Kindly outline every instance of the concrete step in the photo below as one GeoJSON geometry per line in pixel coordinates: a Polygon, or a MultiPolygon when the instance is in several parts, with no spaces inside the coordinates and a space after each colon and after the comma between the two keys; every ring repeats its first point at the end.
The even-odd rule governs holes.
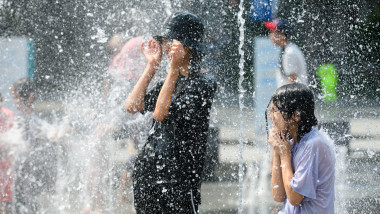
{"type": "Polygon", "coordinates": [[[350,143],[349,147],[351,151],[368,151],[369,153],[374,152],[380,152],[380,138],[353,138],[350,142],[350,143]]]}
{"type": "Polygon", "coordinates": [[[352,136],[357,137],[365,137],[380,138],[380,119],[367,118],[364,118],[360,119],[351,119],[350,122],[350,132],[352,136]]]}
{"type": "Polygon", "coordinates": [[[215,212],[217,211],[220,213],[236,213],[238,206],[238,182],[208,182],[202,184],[201,190],[202,198],[202,204],[200,207],[200,211],[203,213],[215,212]]]}
{"type": "MultiPolygon", "coordinates": [[[[269,155],[270,155],[271,148],[262,147],[258,147],[253,145],[244,145],[243,147],[242,154],[243,162],[246,163],[258,162],[264,159],[264,156],[269,155]]],[[[219,157],[219,161],[223,163],[238,163],[240,159],[240,155],[239,154],[240,150],[239,145],[223,144],[221,144],[219,148],[218,157],[219,157]]]]}

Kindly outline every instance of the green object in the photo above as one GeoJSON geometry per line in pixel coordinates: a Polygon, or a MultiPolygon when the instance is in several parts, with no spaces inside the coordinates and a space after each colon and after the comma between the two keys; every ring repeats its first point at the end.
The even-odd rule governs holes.
{"type": "Polygon", "coordinates": [[[337,100],[337,97],[336,88],[338,84],[338,74],[334,65],[332,64],[323,64],[318,67],[316,74],[319,79],[320,79],[322,88],[324,94],[324,98],[325,102],[333,102],[337,100]]]}

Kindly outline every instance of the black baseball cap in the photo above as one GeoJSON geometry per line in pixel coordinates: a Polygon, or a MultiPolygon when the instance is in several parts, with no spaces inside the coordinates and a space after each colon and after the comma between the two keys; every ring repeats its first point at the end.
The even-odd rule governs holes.
{"type": "Polygon", "coordinates": [[[175,39],[181,42],[185,46],[199,50],[203,49],[201,48],[204,32],[204,25],[200,18],[192,13],[186,12],[177,12],[172,16],[168,22],[164,24],[164,28],[162,34],[152,37],[156,40],[161,42],[163,37],[164,38],[171,40],[175,39]]]}

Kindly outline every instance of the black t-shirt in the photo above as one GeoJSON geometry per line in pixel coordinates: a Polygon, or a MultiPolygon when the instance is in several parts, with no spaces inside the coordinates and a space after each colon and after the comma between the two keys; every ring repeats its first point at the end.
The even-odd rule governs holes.
{"type": "MultiPolygon", "coordinates": [[[[203,169],[206,147],[209,123],[209,118],[211,106],[216,89],[216,82],[210,73],[200,73],[186,77],[179,75],[172,97],[172,103],[169,109],[169,114],[162,122],[154,121],[150,131],[148,140],[143,150],[138,156],[135,167],[135,180],[136,184],[146,185],[148,183],[153,185],[164,183],[175,183],[190,187],[199,188],[203,169]]],[[[164,82],[160,82],[145,95],[145,107],[144,111],[154,111],[159,93],[164,82]]]]}

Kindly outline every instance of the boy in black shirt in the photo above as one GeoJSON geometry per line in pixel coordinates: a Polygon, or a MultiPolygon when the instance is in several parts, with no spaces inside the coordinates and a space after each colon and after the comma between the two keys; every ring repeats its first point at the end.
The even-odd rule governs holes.
{"type": "Polygon", "coordinates": [[[153,111],[154,121],[146,144],[136,160],[134,174],[134,192],[136,213],[197,213],[200,202],[200,187],[206,149],[209,115],[216,87],[216,82],[208,73],[200,73],[200,63],[202,56],[200,49],[204,30],[203,22],[196,16],[187,12],[180,12],[175,14],[168,23],[163,36],[156,36],[154,40],[149,40],[146,49],[142,43],[143,51],[148,63],[143,74],[134,88],[127,101],[126,110],[131,113],[153,111]],[[167,54],[170,60],[169,71],[165,81],[159,83],[150,91],[146,93],[147,88],[161,61],[162,55],[162,50],[167,54]]]}

